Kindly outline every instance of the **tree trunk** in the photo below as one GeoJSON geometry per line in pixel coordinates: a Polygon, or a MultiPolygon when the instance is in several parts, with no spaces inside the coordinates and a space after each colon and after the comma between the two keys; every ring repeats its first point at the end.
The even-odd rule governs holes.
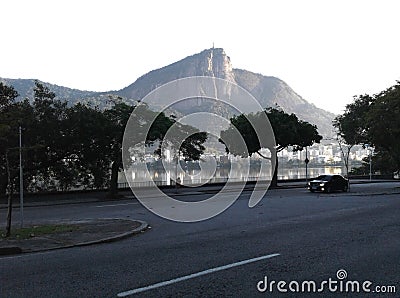
{"type": "Polygon", "coordinates": [[[0,183],[0,200],[3,200],[4,198],[4,202],[5,202],[7,195],[6,197],[7,184],[7,180],[6,176],[1,176],[0,183]]]}
{"type": "Polygon", "coordinates": [[[272,155],[275,155],[275,163],[274,170],[272,178],[270,185],[270,187],[277,187],[278,185],[278,178],[277,174],[278,170],[278,159],[277,155],[278,151],[274,149],[275,150],[271,150],[271,157],[268,157],[262,154],[258,151],[256,153],[260,156],[265,159],[270,160],[272,166],[273,162],[272,162],[273,160],[272,155]]]}
{"type": "Polygon", "coordinates": [[[118,193],[118,176],[120,165],[121,164],[117,161],[115,161],[112,163],[111,170],[111,177],[109,193],[109,197],[112,198],[116,198],[118,193]]]}
{"type": "Polygon", "coordinates": [[[8,204],[7,215],[7,219],[6,232],[5,237],[9,237],[11,235],[11,231],[12,213],[12,197],[13,195],[11,190],[8,194],[8,204]]]}
{"type": "Polygon", "coordinates": [[[8,201],[7,218],[6,233],[5,237],[9,237],[11,233],[12,210],[12,203],[13,187],[11,184],[11,173],[9,165],[8,156],[6,152],[6,159],[7,179],[7,183],[8,201]]]}
{"type": "Polygon", "coordinates": [[[278,185],[278,161],[277,152],[275,152],[275,156],[276,160],[274,172],[271,182],[270,187],[277,187],[278,185]]]}
{"type": "Polygon", "coordinates": [[[348,180],[348,187],[347,191],[350,192],[350,186],[349,171],[349,153],[351,152],[348,152],[345,165],[346,169],[346,177],[348,180]]]}

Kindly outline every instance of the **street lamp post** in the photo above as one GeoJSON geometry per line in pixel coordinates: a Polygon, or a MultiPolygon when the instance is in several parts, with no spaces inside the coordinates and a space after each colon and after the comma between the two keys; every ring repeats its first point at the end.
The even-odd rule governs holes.
{"type": "Polygon", "coordinates": [[[369,178],[371,182],[372,179],[372,149],[370,149],[369,152],[369,178]]]}
{"type": "Polygon", "coordinates": [[[20,183],[19,187],[20,187],[19,191],[20,195],[20,227],[23,228],[24,223],[23,204],[24,206],[23,191],[23,177],[22,158],[22,129],[20,125],[19,128],[19,177],[20,183]]]}
{"type": "Polygon", "coordinates": [[[306,151],[305,165],[306,175],[306,186],[308,183],[308,165],[309,161],[308,156],[308,150],[307,146],[305,147],[306,151]]]}
{"type": "Polygon", "coordinates": [[[369,144],[365,144],[366,149],[368,150],[369,156],[369,179],[371,182],[372,178],[372,148],[369,144]]]}

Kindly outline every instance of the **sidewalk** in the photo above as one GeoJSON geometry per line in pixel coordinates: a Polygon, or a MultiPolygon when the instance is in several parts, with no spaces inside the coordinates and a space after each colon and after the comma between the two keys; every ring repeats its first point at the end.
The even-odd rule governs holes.
{"type": "Polygon", "coordinates": [[[27,239],[20,239],[12,238],[8,239],[0,238],[0,255],[7,255],[23,253],[44,251],[71,247],[91,245],[115,241],[127,237],[143,232],[149,228],[148,224],[142,221],[121,219],[91,219],[89,220],[72,221],[64,222],[56,221],[46,223],[49,225],[66,225],[70,230],[61,232],[42,235],[29,235],[27,239]]]}

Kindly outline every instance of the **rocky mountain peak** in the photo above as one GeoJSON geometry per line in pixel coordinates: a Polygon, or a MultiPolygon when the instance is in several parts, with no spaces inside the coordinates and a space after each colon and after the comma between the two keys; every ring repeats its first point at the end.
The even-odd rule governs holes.
{"type": "Polygon", "coordinates": [[[205,50],[197,55],[192,56],[198,59],[198,69],[204,76],[208,76],[220,78],[225,79],[230,81],[234,81],[234,75],[232,65],[230,59],[230,57],[226,55],[224,49],[220,48],[212,48],[205,50]]]}
{"type": "Polygon", "coordinates": [[[222,48],[210,48],[181,60],[159,69],[154,70],[142,76],[133,83],[120,91],[119,94],[131,99],[140,100],[151,91],[160,86],[166,83],[180,78],[196,76],[210,76],[224,79],[235,82],[235,77],[230,58],[222,48]]]}

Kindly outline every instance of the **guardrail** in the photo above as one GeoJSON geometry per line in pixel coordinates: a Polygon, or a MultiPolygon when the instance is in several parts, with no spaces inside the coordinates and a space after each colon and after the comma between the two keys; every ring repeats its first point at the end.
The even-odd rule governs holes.
{"type": "MultiPolygon", "coordinates": [[[[229,182],[228,181],[227,177],[214,177],[210,179],[192,179],[184,180],[182,184],[189,185],[196,185],[213,184],[217,184],[229,182]]],[[[173,179],[168,183],[165,181],[154,180],[153,182],[149,181],[145,181],[131,182],[132,187],[150,187],[154,185],[161,186],[170,186],[172,187],[176,185],[175,181],[173,179]]],[[[241,178],[233,178],[229,179],[229,181],[233,182],[255,182],[259,180],[271,180],[271,178],[265,177],[245,177],[241,178]]],[[[118,183],[118,188],[121,189],[129,188],[130,186],[128,182],[118,183]]],[[[288,181],[284,176],[278,177],[278,182],[284,181],[288,181]]],[[[306,177],[294,180],[292,181],[305,180],[306,177]]]]}
{"type": "MultiPolygon", "coordinates": [[[[184,180],[182,184],[189,185],[194,185],[213,184],[224,183],[228,182],[228,177],[214,177],[210,179],[193,179],[184,180]]],[[[153,182],[149,181],[145,181],[131,182],[132,187],[150,187],[154,185],[161,186],[175,186],[176,184],[174,180],[172,180],[168,183],[165,181],[154,180],[153,182]]],[[[248,177],[247,180],[244,176],[244,178],[234,178],[229,180],[232,182],[241,182],[245,181],[252,182],[259,180],[259,179],[266,180],[266,177],[248,177]]],[[[121,189],[128,188],[130,187],[128,182],[118,183],[118,188],[121,189]]]]}
{"type": "MultiPolygon", "coordinates": [[[[211,184],[226,183],[229,179],[226,177],[215,177],[211,179],[206,179],[184,180],[183,184],[188,185],[198,185],[211,184]]],[[[164,181],[157,180],[152,182],[148,181],[138,182],[131,182],[132,187],[150,187],[154,185],[161,186],[168,186],[172,187],[176,185],[175,181],[171,180],[168,184],[166,180],[164,181]]],[[[278,176],[278,183],[285,182],[306,182],[306,176],[304,175],[294,179],[289,179],[285,176],[278,176]]],[[[250,182],[255,182],[259,180],[267,180],[267,177],[247,177],[247,180],[244,176],[244,178],[236,178],[230,179],[231,182],[241,182],[245,181],[250,182]]],[[[397,180],[391,175],[372,175],[371,179],[378,180],[397,180]]],[[[369,175],[352,175],[348,177],[350,180],[357,179],[362,179],[367,180],[370,178],[369,175]]],[[[122,183],[118,183],[118,189],[124,189],[129,188],[130,186],[127,181],[122,183]]],[[[309,180],[315,177],[307,177],[309,180]]],[[[268,178],[269,181],[272,178],[268,178]]]]}

